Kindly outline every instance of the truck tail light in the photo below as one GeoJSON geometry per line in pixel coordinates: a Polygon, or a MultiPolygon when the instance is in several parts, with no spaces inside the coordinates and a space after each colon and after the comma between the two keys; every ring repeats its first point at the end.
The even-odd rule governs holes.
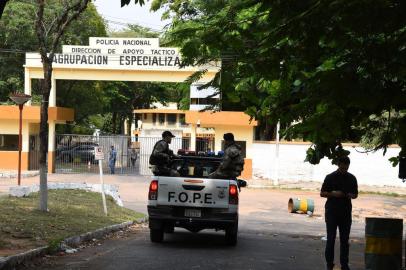
{"type": "Polygon", "coordinates": [[[232,204],[237,205],[239,202],[238,191],[238,187],[236,185],[232,184],[230,184],[229,187],[229,204],[232,204]]]}
{"type": "Polygon", "coordinates": [[[149,189],[148,199],[151,200],[157,200],[158,194],[158,181],[156,180],[152,180],[154,181],[151,181],[149,189]]]}

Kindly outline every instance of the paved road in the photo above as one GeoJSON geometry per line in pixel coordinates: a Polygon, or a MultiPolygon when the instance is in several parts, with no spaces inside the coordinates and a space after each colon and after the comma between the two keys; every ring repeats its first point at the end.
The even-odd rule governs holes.
{"type": "MultiPolygon", "coordinates": [[[[84,249],[74,255],[50,258],[37,267],[29,266],[29,269],[44,270],[53,269],[57,270],[102,269],[110,270],[155,269],[172,269],[185,270],[196,269],[200,270],[207,269],[236,269],[246,270],[250,269],[283,270],[320,270],[325,269],[322,253],[324,243],[317,238],[266,234],[242,231],[239,237],[239,244],[235,247],[226,246],[223,241],[222,233],[207,232],[194,234],[178,229],[173,235],[166,235],[165,243],[159,244],[150,243],[147,229],[139,229],[125,238],[106,240],[99,246],[84,249]]],[[[362,244],[357,242],[352,244],[352,269],[362,269],[362,244]]]]}
{"type": "MultiPolygon", "coordinates": [[[[129,234],[123,238],[106,240],[100,246],[84,249],[75,254],[49,259],[44,265],[40,265],[35,269],[224,269],[272,269],[285,270],[310,269],[315,270],[324,268],[323,253],[325,242],[320,239],[325,233],[323,210],[324,199],[320,198],[317,192],[255,189],[244,189],[241,194],[240,201],[240,235],[237,247],[229,247],[224,244],[222,232],[204,231],[195,235],[179,228],[174,235],[167,235],[164,244],[154,244],[150,242],[147,228],[142,228],[129,234]],[[315,200],[315,212],[312,218],[305,215],[291,214],[287,213],[287,203],[290,197],[311,198],[315,200]]],[[[351,237],[351,256],[352,269],[363,269],[363,253],[364,217],[370,215],[387,216],[400,215],[405,216],[404,198],[386,197],[374,195],[363,195],[358,199],[354,201],[354,219],[351,237]]],[[[140,177],[106,176],[105,183],[119,185],[120,193],[126,207],[146,213],[146,193],[150,179],[140,177]]],[[[94,175],[51,175],[49,181],[98,183],[98,177],[94,175]]],[[[28,179],[24,181],[36,183],[37,179],[28,179]]],[[[7,185],[0,185],[0,191],[5,189],[7,185]]]]}

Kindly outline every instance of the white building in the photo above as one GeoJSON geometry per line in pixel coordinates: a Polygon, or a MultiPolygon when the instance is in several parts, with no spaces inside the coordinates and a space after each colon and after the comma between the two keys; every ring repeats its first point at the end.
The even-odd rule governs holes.
{"type": "Polygon", "coordinates": [[[211,105],[213,109],[218,109],[218,105],[220,100],[220,94],[219,94],[217,89],[213,87],[203,88],[205,89],[200,89],[198,88],[202,85],[198,84],[192,84],[190,87],[190,108],[188,108],[192,111],[198,111],[207,109],[211,107],[211,105]]]}

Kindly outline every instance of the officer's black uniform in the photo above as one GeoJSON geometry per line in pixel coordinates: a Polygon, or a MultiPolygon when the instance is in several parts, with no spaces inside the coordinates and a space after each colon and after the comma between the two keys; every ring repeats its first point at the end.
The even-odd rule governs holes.
{"type": "MultiPolygon", "coordinates": [[[[325,207],[325,218],[327,230],[327,240],[325,254],[327,265],[332,268],[334,260],[334,248],[337,228],[338,226],[340,237],[340,261],[342,269],[348,269],[349,242],[349,236],[351,228],[352,218],[352,204],[350,198],[344,197],[346,198],[328,198],[325,207]]],[[[341,191],[345,194],[351,193],[357,195],[358,195],[358,189],[356,177],[350,173],[346,172],[344,173],[337,170],[331,174],[327,175],[321,188],[321,192],[341,191]]]]}
{"type": "Polygon", "coordinates": [[[153,168],[153,174],[159,176],[179,176],[179,173],[171,168],[170,165],[171,158],[175,157],[174,156],[173,152],[169,148],[169,144],[164,140],[159,140],[155,145],[149,160],[150,165],[154,165],[153,168]]]}

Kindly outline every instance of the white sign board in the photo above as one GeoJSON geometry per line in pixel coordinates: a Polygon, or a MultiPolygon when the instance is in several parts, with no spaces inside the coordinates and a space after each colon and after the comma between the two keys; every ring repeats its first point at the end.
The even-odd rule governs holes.
{"type": "MultiPolygon", "coordinates": [[[[159,38],[118,38],[96,37],[89,37],[89,46],[77,45],[62,45],[62,53],[53,55],[53,68],[99,69],[132,70],[161,71],[192,71],[205,70],[218,72],[221,63],[209,63],[203,66],[187,66],[183,65],[181,56],[179,49],[170,47],[159,47],[159,38]]],[[[41,56],[37,53],[26,53],[26,58],[25,67],[42,67],[41,56]]]]}
{"type": "Polygon", "coordinates": [[[127,46],[131,47],[136,46],[142,46],[159,47],[159,38],[119,38],[97,37],[89,37],[89,46],[95,47],[112,46],[127,46]]]}
{"type": "Polygon", "coordinates": [[[96,146],[94,150],[95,152],[95,160],[104,160],[104,155],[103,151],[101,147],[96,146]]]}
{"type": "Polygon", "coordinates": [[[114,46],[94,47],[86,46],[66,45],[62,45],[62,54],[104,54],[127,55],[145,55],[168,56],[180,56],[178,48],[164,47],[166,48],[160,47],[162,48],[152,47],[134,47],[114,46]]]}

